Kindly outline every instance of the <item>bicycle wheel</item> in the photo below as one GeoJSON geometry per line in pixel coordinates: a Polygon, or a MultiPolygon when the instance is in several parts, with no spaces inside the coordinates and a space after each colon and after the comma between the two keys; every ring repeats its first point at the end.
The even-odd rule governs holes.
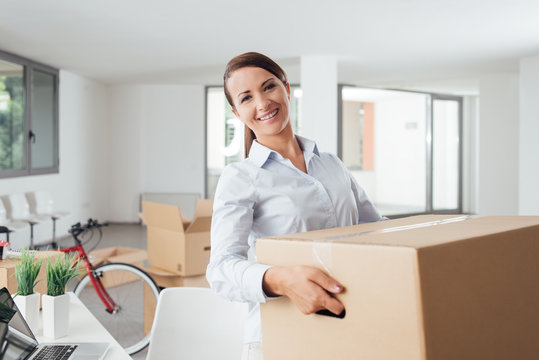
{"type": "Polygon", "coordinates": [[[74,292],[84,304],[118,342],[130,355],[143,349],[149,344],[151,326],[159,292],[159,288],[150,276],[140,269],[132,265],[119,263],[111,263],[96,267],[94,271],[110,296],[117,305],[117,311],[109,313],[90,280],[90,276],[86,274],[75,287],[74,292]]]}

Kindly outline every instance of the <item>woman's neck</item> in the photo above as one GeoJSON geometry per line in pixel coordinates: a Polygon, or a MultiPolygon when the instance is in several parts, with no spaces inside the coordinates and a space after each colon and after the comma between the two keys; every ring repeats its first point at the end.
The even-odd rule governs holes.
{"type": "Polygon", "coordinates": [[[289,159],[296,168],[307,174],[307,170],[302,150],[290,126],[289,126],[277,135],[257,137],[257,141],[261,144],[279,153],[284,158],[289,159]]]}
{"type": "Polygon", "coordinates": [[[257,140],[260,144],[265,146],[277,152],[285,158],[292,159],[300,155],[302,155],[302,151],[296,138],[290,126],[287,126],[282,132],[276,135],[266,136],[257,136],[257,140]]]}

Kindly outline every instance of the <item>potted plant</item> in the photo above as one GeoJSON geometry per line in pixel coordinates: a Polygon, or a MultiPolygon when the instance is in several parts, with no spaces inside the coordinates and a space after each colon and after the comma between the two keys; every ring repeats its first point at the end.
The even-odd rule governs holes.
{"type": "Polygon", "coordinates": [[[43,324],[43,335],[50,338],[55,339],[68,335],[69,319],[69,295],[65,293],[66,286],[69,280],[78,276],[79,272],[78,261],[71,255],[60,253],[55,262],[48,261],[46,270],[47,286],[47,294],[42,296],[43,324]]]}
{"type": "Polygon", "coordinates": [[[33,291],[38,282],[37,277],[41,268],[42,260],[36,258],[35,252],[24,249],[21,252],[21,257],[19,262],[15,264],[15,275],[17,283],[17,290],[14,296],[14,300],[22,315],[32,330],[36,333],[39,323],[40,293],[33,291]]]}

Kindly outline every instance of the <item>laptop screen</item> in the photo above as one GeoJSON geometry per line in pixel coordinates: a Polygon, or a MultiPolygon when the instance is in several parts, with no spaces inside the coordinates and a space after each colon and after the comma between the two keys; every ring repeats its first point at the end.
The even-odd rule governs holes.
{"type": "Polygon", "coordinates": [[[0,290],[0,334],[1,342],[0,359],[5,360],[25,359],[36,347],[38,343],[14,302],[7,289],[5,287],[0,290]]]}

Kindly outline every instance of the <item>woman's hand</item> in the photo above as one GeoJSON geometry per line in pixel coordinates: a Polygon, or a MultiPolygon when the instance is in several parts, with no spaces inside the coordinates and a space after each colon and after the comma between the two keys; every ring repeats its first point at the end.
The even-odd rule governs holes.
{"type": "Polygon", "coordinates": [[[337,294],[342,292],[344,287],[335,280],[316,268],[307,266],[295,266],[291,267],[273,267],[267,270],[263,278],[263,289],[268,296],[284,295],[290,298],[303,314],[311,314],[321,310],[326,309],[337,315],[341,314],[344,309],[343,304],[328,293],[337,294]]]}

